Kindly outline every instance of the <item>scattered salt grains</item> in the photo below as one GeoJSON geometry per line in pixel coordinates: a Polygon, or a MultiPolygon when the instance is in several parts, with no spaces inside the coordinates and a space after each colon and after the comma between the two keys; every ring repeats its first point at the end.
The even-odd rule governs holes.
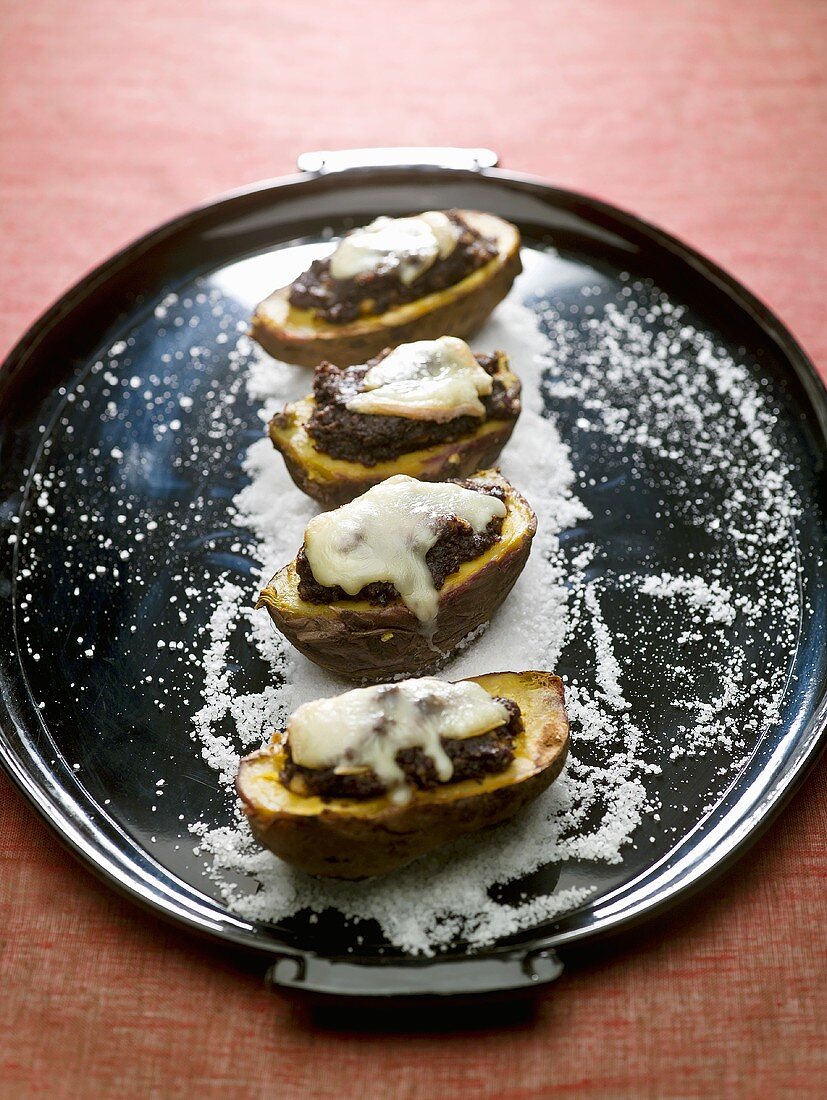
{"type": "Polygon", "coordinates": [[[603,618],[595,585],[590,583],[585,588],[585,604],[590,614],[594,639],[597,677],[601,696],[613,711],[627,709],[629,705],[623,696],[620,686],[621,670],[613,650],[611,636],[603,618]]]}
{"type": "MultiPolygon", "coordinates": [[[[712,758],[723,787],[778,712],[784,669],[754,667],[746,657],[750,633],[772,621],[772,640],[791,653],[800,604],[793,532],[797,507],[773,432],[774,414],[747,369],[684,320],[682,311],[651,288],[629,283],[622,306],[598,304],[600,287],[585,287],[577,321],[543,301],[527,309],[512,297],[500,305],[473,346],[508,351],[523,382],[523,413],[500,464],[538,513],[538,532],[525,570],[496,617],[469,636],[443,673],[453,678],[506,668],[554,668],[575,642],[587,656],[574,658],[566,689],[573,734],[569,763],[553,786],[520,818],[489,833],[465,838],[382,880],[353,884],[314,880],[293,870],[256,845],[235,802],[233,785],[240,755],[264,743],[302,701],[342,691],[343,685],[300,656],[251,605],[254,589],[294,555],[317,506],[294,487],[280,457],[265,436],[250,445],[243,463],[248,482],[235,498],[229,519],[260,565],[253,586],[237,584],[237,575],[205,576],[203,587],[177,575],[180,623],[195,603],[214,609],[203,633],[185,643],[157,638],[157,650],[197,668],[203,678],[191,736],[232,806],[232,825],[189,824],[212,881],[230,908],[246,919],[276,922],[305,911],[311,921],[330,907],[355,920],[375,920],[391,943],[412,953],[431,954],[460,938],[477,947],[584,904],[592,890],[577,885],[501,901],[498,889],[543,867],[577,860],[619,864],[625,846],[649,840],[638,832],[643,821],[658,821],[658,759],[712,758]],[[663,464],[687,509],[682,521],[701,527],[719,549],[700,560],[641,562],[634,574],[614,574],[601,563],[599,547],[560,536],[584,525],[590,514],[574,493],[577,480],[566,446],[544,408],[566,400],[575,404],[574,427],[663,464]],[[632,646],[645,651],[665,603],[682,620],[663,672],[663,698],[682,718],[664,749],[635,709],[628,665],[632,646]],[[618,592],[629,594],[639,614],[629,637],[609,629],[606,614],[618,592]],[[246,639],[251,658],[264,660],[271,680],[262,690],[227,655],[246,639]],[[748,598],[731,579],[734,560],[737,576],[750,577],[748,598]],[[698,486],[720,490],[701,500],[698,486]],[[698,668],[697,651],[710,666],[698,668]]],[[[307,370],[271,361],[230,319],[231,343],[219,353],[230,373],[229,383],[214,378],[199,394],[210,423],[185,443],[196,468],[248,426],[232,410],[244,387],[263,421],[309,388],[307,370]]],[[[116,520],[131,541],[159,527],[123,498],[116,520]]],[[[103,378],[115,396],[145,383],[124,374],[115,360],[129,345],[113,344],[103,378]]],[[[55,510],[47,491],[63,488],[38,471],[33,474],[37,506],[46,517],[55,510]]],[[[159,322],[181,326],[173,293],[154,309],[159,322]]],[[[152,376],[153,387],[171,386],[162,398],[143,393],[148,412],[174,394],[174,385],[152,376]]],[[[154,430],[186,434],[182,421],[167,411],[154,430]]],[[[132,566],[132,554],[100,537],[101,550],[132,566]]],[[[175,395],[177,405],[190,419],[193,397],[175,395]]],[[[124,416],[115,400],[106,404],[106,419],[124,416]]],[[[195,500],[187,522],[200,523],[202,503],[195,500]]],[[[208,349],[192,346],[189,358],[204,357],[208,349]]],[[[124,452],[113,446],[108,456],[120,463],[124,452]]],[[[211,292],[214,315],[225,307],[211,292]]],[[[142,682],[164,684],[146,671],[142,682]]],[[[93,526],[99,516],[79,516],[93,526]]]]}
{"type": "MultiPolygon", "coordinates": [[[[595,549],[581,544],[569,561],[560,549],[559,534],[589,518],[587,511],[571,490],[576,478],[554,422],[543,415],[544,393],[579,378],[571,335],[559,328],[551,341],[538,327],[536,312],[507,300],[474,343],[481,348],[506,347],[523,381],[524,411],[502,461],[503,472],[524,492],[538,515],[538,531],[527,567],[495,620],[468,643],[443,672],[455,678],[497,668],[555,667],[566,642],[575,635],[590,637],[595,689],[569,683],[566,695],[574,732],[570,760],[560,778],[523,816],[490,834],[467,838],[381,880],[356,885],[311,879],[264,852],[252,839],[238,810],[234,825],[214,828],[203,822],[190,825],[224,899],[239,916],[274,923],[300,911],[320,912],[331,907],[355,920],[375,920],[391,943],[413,953],[431,954],[459,938],[477,947],[583,904],[591,892],[587,887],[572,887],[513,902],[495,899],[495,888],[546,866],[574,859],[618,863],[645,815],[658,811],[646,779],[660,775],[646,731],[633,718],[623,687],[624,669],[600,605],[604,580],[585,580],[595,549]]],[[[341,690],[342,686],[291,649],[271,627],[266,613],[253,614],[241,588],[227,581],[218,590],[205,663],[205,705],[194,720],[203,754],[227,787],[234,776],[240,749],[265,740],[302,701],[341,690]],[[225,669],[223,659],[234,622],[273,670],[273,683],[262,693],[244,693],[225,669]],[[235,720],[236,737],[213,732],[229,716],[235,720]]],[[[236,496],[234,523],[255,535],[261,582],[296,552],[315,505],[296,490],[266,437],[250,446],[244,465],[250,483],[236,496]]],[[[585,415],[579,424],[684,459],[671,419],[681,406],[680,376],[663,399],[669,423],[652,414],[651,433],[621,406],[597,397],[598,383],[588,371],[580,378],[585,415]]],[[[723,630],[746,611],[716,579],[665,573],[636,579],[640,598],[682,600],[693,620],[723,630]]],[[[713,700],[677,693],[673,702],[694,715],[672,757],[712,749],[711,737],[732,748],[731,734],[720,717],[744,696],[737,693],[743,670],[731,645],[722,666],[719,697],[713,700]]],[[[272,362],[241,336],[234,354],[247,364],[247,393],[262,404],[261,420],[307,390],[307,374],[302,369],[272,362]]],[[[593,325],[608,327],[612,360],[607,373],[626,386],[631,372],[640,390],[647,380],[638,349],[611,334],[618,320],[609,313],[593,325]]],[[[747,375],[738,378],[738,411],[762,455],[772,455],[758,394],[746,394],[747,375]]],[[[690,440],[703,439],[702,412],[689,410],[690,440]]],[[[768,515],[777,516],[775,495],[769,494],[768,515]]],[[[725,373],[714,375],[717,401],[725,373]]],[[[666,387],[666,370],[656,374],[656,386],[666,387]]],[[[595,354],[593,366],[607,369],[595,354]]]]}
{"type": "Polygon", "coordinates": [[[707,582],[696,576],[677,576],[667,573],[643,578],[639,591],[647,595],[671,599],[682,596],[691,608],[705,612],[709,622],[730,625],[736,620],[736,610],[732,603],[732,594],[717,581],[707,582]]]}

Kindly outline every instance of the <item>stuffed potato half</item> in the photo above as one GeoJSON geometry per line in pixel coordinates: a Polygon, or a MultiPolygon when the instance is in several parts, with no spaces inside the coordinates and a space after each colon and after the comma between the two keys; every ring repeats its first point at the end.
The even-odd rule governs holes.
{"type": "Polygon", "coordinates": [[[277,734],[268,746],[241,760],[236,786],[250,828],[257,840],[283,860],[309,874],[346,879],[359,879],[388,873],[458,837],[510,819],[547,788],[561,772],[568,752],[569,730],[561,679],[544,671],[494,673],[471,678],[493,696],[510,698],[520,706],[524,726],[516,741],[514,758],[506,770],[483,778],[446,783],[429,790],[414,790],[409,801],[400,805],[385,797],[364,801],[296,795],[280,779],[285,760],[282,735],[277,734]]]}
{"type": "Polygon", "coordinates": [[[399,598],[384,606],[374,606],[364,600],[341,600],[326,604],[309,603],[301,598],[295,560],[280,570],[260,594],[256,607],[266,608],[276,626],[295,647],[316,664],[343,678],[364,682],[384,680],[401,675],[418,675],[443,663],[467,636],[488,621],[510,592],[527,560],[538,521],[528,503],[507,480],[494,471],[481,471],[472,479],[499,484],[504,488],[507,512],[498,541],[480,556],[461,565],[457,571],[448,576],[439,593],[438,611],[432,638],[423,631],[422,624],[399,598]]]}
{"type": "MultiPolygon", "coordinates": [[[[306,429],[315,407],[314,397],[308,396],[288,406],[271,420],[269,426],[270,439],[283,456],[287,469],[298,488],[326,507],[335,507],[347,502],[394,474],[402,473],[424,481],[439,481],[470,476],[474,471],[493,466],[514,430],[516,419],[486,419],[477,428],[454,440],[411,451],[372,466],[327,455],[316,447],[306,429]]],[[[494,378],[502,384],[509,400],[518,400],[521,388],[519,379],[510,369],[507,356],[500,352],[494,378]]]]}
{"type": "Polygon", "coordinates": [[[325,359],[344,367],[365,362],[386,347],[418,340],[435,339],[448,332],[462,338],[476,331],[506,294],[522,269],[520,257],[520,235],[515,226],[489,213],[461,210],[463,220],[484,236],[496,241],[497,254],[494,259],[452,286],[387,310],[383,313],[364,317],[343,325],[332,324],[306,309],[297,309],[289,302],[290,286],[282,287],[259,304],[252,318],[251,335],[272,357],[311,368],[325,359]]]}

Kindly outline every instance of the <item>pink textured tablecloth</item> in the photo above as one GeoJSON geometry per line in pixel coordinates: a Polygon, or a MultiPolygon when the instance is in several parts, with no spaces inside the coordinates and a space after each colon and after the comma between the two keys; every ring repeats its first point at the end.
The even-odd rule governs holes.
{"type": "MultiPolygon", "coordinates": [[[[505,164],[605,198],[660,223],[719,261],[776,309],[825,372],[825,62],[827,6],[817,0],[579,1],[516,4],[498,0],[288,4],[281,1],[5,0],[0,5],[0,353],[54,298],[91,266],[155,223],[222,190],[289,170],[302,149],[389,144],[489,145],[505,164]]],[[[260,966],[245,966],[123,902],[62,852],[3,777],[0,785],[0,1097],[92,1097],[277,1096],[282,1100],[353,1097],[728,1097],[824,1096],[825,1089],[825,776],[823,763],[771,831],[731,873],[669,919],[579,958],[530,1016],[514,1017],[493,1009],[489,1029],[428,1030],[327,1028],[293,1004],[264,992],[260,966]]]]}

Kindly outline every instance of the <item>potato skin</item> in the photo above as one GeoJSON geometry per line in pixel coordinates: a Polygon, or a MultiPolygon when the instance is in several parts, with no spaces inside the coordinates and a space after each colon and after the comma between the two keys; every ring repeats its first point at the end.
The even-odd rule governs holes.
{"type": "Polygon", "coordinates": [[[284,758],[279,734],[270,745],[242,760],[236,786],[251,829],[257,840],[280,858],[310,874],[335,878],[358,879],[385,874],[460,836],[501,823],[518,813],[552,783],[562,769],[568,753],[569,733],[562,682],[549,672],[534,672],[502,673],[473,678],[494,695],[505,695],[519,702],[524,716],[525,729],[515,762],[502,775],[450,784],[428,791],[415,791],[409,803],[398,805],[385,798],[364,803],[342,800],[303,799],[284,788],[276,778],[284,758]],[[267,788],[262,800],[262,778],[267,788]]]}
{"type": "MultiPolygon", "coordinates": [[[[269,435],[274,445],[282,454],[288,471],[297,487],[327,508],[335,507],[348,502],[395,473],[403,473],[421,480],[434,482],[467,477],[476,471],[493,465],[511,436],[517,419],[485,421],[475,430],[453,441],[409,452],[396,458],[370,467],[354,461],[334,459],[317,450],[305,429],[314,407],[312,396],[287,406],[269,422],[269,435]]],[[[520,380],[510,371],[507,356],[500,351],[496,374],[511,399],[518,399],[521,388],[520,380]]]]}
{"type": "Polygon", "coordinates": [[[298,597],[298,579],[293,562],[277,572],[260,596],[256,607],[266,607],[276,626],[299,651],[323,668],[346,679],[369,683],[403,675],[421,675],[445,662],[460,642],[487,620],[506,598],[526,563],[536,529],[536,517],[523,497],[499,474],[489,471],[475,475],[484,480],[497,480],[505,487],[508,513],[500,540],[476,561],[467,564],[446,581],[440,594],[435,634],[430,645],[416,616],[399,600],[382,608],[342,600],[326,606],[306,603],[298,597]]]}
{"type": "Polygon", "coordinates": [[[454,286],[380,315],[337,326],[317,320],[311,325],[290,324],[289,287],[280,288],[258,305],[252,319],[250,334],[272,357],[302,366],[315,367],[322,359],[344,366],[363,363],[387,347],[418,340],[434,339],[447,334],[463,338],[473,334],[506,295],[522,269],[519,250],[521,237],[515,227],[494,216],[474,211],[461,211],[472,224],[495,230],[500,249],[498,257],[454,286]]]}

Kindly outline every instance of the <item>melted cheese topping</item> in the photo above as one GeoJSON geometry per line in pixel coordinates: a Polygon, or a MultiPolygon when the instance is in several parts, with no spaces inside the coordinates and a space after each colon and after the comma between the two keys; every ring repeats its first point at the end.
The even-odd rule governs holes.
{"type": "Polygon", "coordinates": [[[436,484],[421,482],[406,475],[394,475],[341,508],[313,517],[305,531],[305,553],[314,577],[323,586],[339,586],[350,595],[356,595],[365,585],[375,582],[388,582],[394,585],[404,603],[427,629],[435,623],[438,605],[438,594],[426,562],[426,555],[439,539],[445,521],[455,516],[469,524],[475,533],[482,533],[494,517],[505,518],[506,506],[499,498],[453,484],[436,484]]]}
{"type": "Polygon", "coordinates": [[[348,410],[359,413],[397,416],[413,419],[443,422],[465,415],[485,417],[485,409],[479,398],[492,392],[493,380],[478,363],[466,342],[455,337],[445,336],[433,341],[421,341],[400,345],[380,362],[368,370],[363,381],[363,389],[346,403],[348,410]]]}
{"type": "Polygon", "coordinates": [[[453,773],[453,767],[440,739],[464,739],[486,733],[507,723],[510,714],[503,704],[496,701],[477,683],[467,681],[451,684],[429,676],[392,684],[352,690],[337,697],[317,700],[300,706],[288,720],[287,733],[293,761],[300,766],[316,769],[335,768],[340,775],[371,769],[398,801],[408,796],[404,772],[396,761],[397,752],[404,749],[418,748],[431,758],[440,782],[449,781],[453,773]]]}
{"type": "Polygon", "coordinates": [[[352,279],[359,275],[395,269],[401,282],[408,286],[439,258],[445,258],[454,250],[460,234],[460,228],[441,211],[428,211],[415,217],[399,218],[380,217],[365,227],[357,229],[345,236],[331,255],[330,272],[334,279],[352,279]]]}

